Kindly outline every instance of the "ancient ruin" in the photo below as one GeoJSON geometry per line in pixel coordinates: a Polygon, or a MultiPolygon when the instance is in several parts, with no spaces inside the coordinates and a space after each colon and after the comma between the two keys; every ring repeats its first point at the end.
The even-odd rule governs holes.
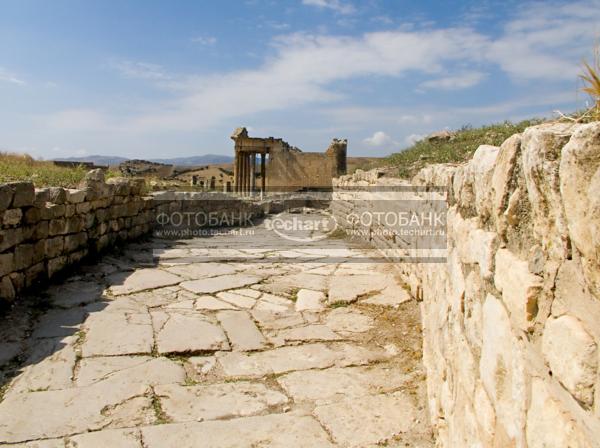
{"type": "Polygon", "coordinates": [[[235,192],[244,195],[249,195],[257,191],[292,191],[311,189],[331,189],[333,178],[341,175],[346,174],[346,162],[347,140],[334,139],[325,153],[304,152],[297,148],[290,145],[282,139],[270,137],[266,138],[249,137],[247,129],[243,127],[235,130],[231,136],[235,143],[234,180],[235,192]],[[260,155],[260,168],[257,173],[257,155],[260,155]],[[257,177],[260,181],[260,186],[257,190],[257,177]]]}
{"type": "MultiPolygon", "coordinates": [[[[155,231],[165,218],[245,211],[252,217],[274,212],[269,202],[215,192],[164,192],[146,196],[137,180],[104,179],[101,171],[91,171],[79,189],[34,189],[32,183],[20,182],[0,185],[1,238],[0,243],[0,298],[14,304],[11,314],[0,322],[0,444],[28,447],[165,446],[209,446],[372,447],[376,446],[445,447],[594,447],[600,439],[599,326],[600,271],[598,261],[600,123],[545,123],[508,138],[501,146],[481,145],[468,163],[430,165],[410,180],[382,177],[378,170],[337,177],[333,181],[331,213],[344,231],[359,230],[364,242],[330,236],[305,243],[283,237],[262,219],[244,228],[252,233],[223,233],[204,238],[170,238],[155,231]],[[412,244],[386,221],[365,223],[347,218],[359,211],[392,211],[399,200],[381,202],[382,192],[392,189],[412,204],[432,202],[430,194],[443,195],[446,207],[447,244],[440,248],[412,244]],[[27,287],[54,279],[68,267],[80,266],[76,274],[26,296],[27,287]],[[128,244],[122,251],[95,259],[88,256],[153,231],[154,238],[128,244]],[[443,261],[406,262],[406,256],[443,251],[443,261]]],[[[298,153],[278,139],[260,139],[245,152],[246,132],[240,131],[237,175],[243,180],[243,195],[252,193],[251,159],[255,154],[298,153]]],[[[277,219],[292,222],[321,212],[296,209],[277,213],[277,219]]],[[[341,168],[345,141],[331,150],[341,158],[326,169],[341,168]]]]}

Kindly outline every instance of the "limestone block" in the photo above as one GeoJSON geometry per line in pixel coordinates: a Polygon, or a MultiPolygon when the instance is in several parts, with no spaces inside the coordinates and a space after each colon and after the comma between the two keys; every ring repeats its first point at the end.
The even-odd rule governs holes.
{"type": "Polygon", "coordinates": [[[594,385],[596,380],[598,359],[597,354],[597,345],[592,337],[586,330],[578,319],[568,315],[564,315],[557,318],[550,318],[546,323],[543,336],[542,351],[552,371],[554,377],[558,379],[576,399],[587,406],[592,406],[594,397],[594,385]]]}
{"type": "Polygon", "coordinates": [[[4,229],[0,234],[0,252],[3,252],[20,243],[23,239],[23,232],[22,228],[15,228],[13,229],[4,229]]]}
{"type": "Polygon", "coordinates": [[[87,235],[84,231],[79,233],[65,236],[64,239],[64,250],[67,252],[72,252],[86,243],[87,239],[87,235]]]}
{"type": "Polygon", "coordinates": [[[52,219],[61,218],[65,216],[66,208],[64,204],[58,204],[46,203],[44,209],[43,213],[44,217],[48,219],[52,219]]]}
{"type": "Polygon", "coordinates": [[[85,222],[82,216],[73,216],[71,217],[66,219],[65,229],[66,233],[74,233],[82,231],[84,228],[85,222]]]}
{"type": "Polygon", "coordinates": [[[120,177],[116,178],[112,178],[107,180],[107,184],[114,185],[115,190],[114,191],[115,195],[123,196],[127,196],[131,193],[128,179],[120,177]]]}
{"type": "Polygon", "coordinates": [[[474,408],[476,409],[476,417],[479,428],[480,441],[483,443],[483,446],[492,446],[492,444],[494,437],[496,418],[493,406],[482,384],[477,384],[473,401],[474,408]]]}
{"type": "Polygon", "coordinates": [[[512,187],[511,180],[513,176],[518,157],[521,150],[521,134],[515,134],[503,142],[500,148],[492,176],[491,186],[492,211],[495,218],[499,220],[507,206],[507,202],[510,196],[512,187]]]}
{"type": "Polygon", "coordinates": [[[33,265],[25,271],[25,286],[28,287],[34,284],[34,283],[45,275],[46,269],[45,263],[41,262],[33,265]]]}
{"type": "Polygon", "coordinates": [[[83,203],[86,197],[86,190],[82,189],[68,189],[66,190],[67,196],[67,202],[73,204],[78,204],[83,203]]]}
{"type": "Polygon", "coordinates": [[[529,128],[523,133],[522,142],[522,164],[531,211],[534,234],[551,257],[562,259],[568,257],[568,232],[563,207],[558,206],[562,201],[559,189],[559,167],[562,147],[568,142],[570,135],[573,130],[573,125],[562,123],[553,123],[529,128]]]}
{"type": "MultiPolygon", "coordinates": [[[[76,213],[79,214],[84,214],[88,213],[91,209],[91,203],[89,202],[82,202],[76,204],[76,213]]],[[[83,190],[79,190],[77,191],[82,191],[86,192],[83,190]]]]}
{"type": "Polygon", "coordinates": [[[491,185],[496,159],[499,152],[499,147],[488,145],[480,145],[477,149],[468,165],[468,167],[473,184],[473,190],[475,198],[475,207],[478,214],[485,220],[491,214],[491,185]]]}
{"type": "Polygon", "coordinates": [[[573,134],[569,143],[565,145],[560,163],[560,190],[570,236],[574,245],[582,255],[585,276],[593,293],[600,299],[600,270],[599,266],[600,258],[600,122],[580,126],[573,134]]]}
{"type": "Polygon", "coordinates": [[[14,265],[14,253],[6,253],[4,254],[0,254],[0,278],[14,271],[15,270],[14,265]]]}
{"type": "Polygon", "coordinates": [[[54,219],[50,220],[49,225],[49,235],[52,236],[58,235],[62,235],[66,233],[66,223],[65,219],[60,218],[62,219],[54,219]]]}
{"type": "Polygon", "coordinates": [[[531,404],[528,412],[527,423],[527,443],[529,448],[552,448],[575,447],[588,447],[595,446],[588,440],[583,432],[583,425],[579,425],[548,390],[548,385],[543,379],[533,378],[531,389],[531,404]]]}
{"type": "Polygon", "coordinates": [[[597,322],[600,322],[600,303],[590,292],[585,280],[581,266],[578,260],[567,260],[560,266],[555,282],[554,300],[552,304],[552,315],[558,317],[564,314],[569,314],[575,317],[581,321],[586,329],[594,336],[595,340],[600,340],[600,327],[597,322]]]}
{"type": "Polygon", "coordinates": [[[527,330],[532,325],[532,321],[535,317],[537,312],[537,300],[542,287],[542,278],[529,272],[527,261],[523,261],[506,249],[499,249],[496,254],[495,261],[496,265],[494,279],[495,286],[502,294],[502,298],[508,309],[512,320],[520,329],[527,330]]]}
{"type": "Polygon", "coordinates": [[[14,270],[20,270],[24,269],[28,267],[32,264],[34,248],[32,244],[21,244],[16,246],[14,254],[14,270]]]}
{"type": "Polygon", "coordinates": [[[50,278],[65,267],[68,261],[66,256],[60,256],[47,260],[47,274],[49,278],[50,278]]]}
{"type": "Polygon", "coordinates": [[[0,298],[5,300],[12,301],[15,297],[16,293],[13,285],[11,279],[7,276],[3,276],[0,281],[0,298]]]}
{"type": "Polygon", "coordinates": [[[7,184],[2,184],[0,187],[0,212],[4,211],[9,207],[13,200],[14,192],[12,188],[7,184]]]}
{"type": "Polygon", "coordinates": [[[494,257],[494,253],[498,245],[497,236],[495,232],[488,232],[481,229],[477,218],[465,219],[457,212],[455,208],[451,208],[448,213],[448,225],[451,232],[450,236],[454,240],[461,262],[467,264],[478,264],[482,278],[491,278],[493,271],[494,257]]]}
{"type": "Polygon", "coordinates": [[[483,306],[483,341],[479,368],[481,379],[486,391],[494,406],[497,418],[508,438],[517,446],[524,446],[525,415],[527,399],[527,382],[525,372],[525,361],[522,345],[513,332],[508,315],[500,300],[488,293],[483,306]]]}
{"type": "Polygon", "coordinates": [[[52,258],[57,256],[61,254],[63,250],[64,246],[64,237],[58,236],[59,237],[50,238],[45,241],[45,250],[47,258],[52,258]]]}
{"type": "Polygon", "coordinates": [[[33,184],[30,182],[13,182],[7,184],[10,189],[12,189],[13,193],[12,207],[15,208],[24,207],[33,205],[35,198],[35,192],[33,184]]]}
{"type": "Polygon", "coordinates": [[[64,188],[58,187],[52,187],[48,189],[49,198],[48,201],[54,204],[59,204],[57,205],[64,204],[67,200],[67,193],[64,188]]]}
{"type": "Polygon", "coordinates": [[[11,226],[16,226],[20,224],[23,216],[23,211],[19,208],[12,208],[14,209],[9,209],[4,212],[2,219],[2,223],[4,227],[11,226]]]}
{"type": "Polygon", "coordinates": [[[36,207],[29,207],[31,208],[27,208],[24,214],[24,223],[27,224],[36,224],[40,221],[42,213],[41,212],[40,208],[36,207]]]}

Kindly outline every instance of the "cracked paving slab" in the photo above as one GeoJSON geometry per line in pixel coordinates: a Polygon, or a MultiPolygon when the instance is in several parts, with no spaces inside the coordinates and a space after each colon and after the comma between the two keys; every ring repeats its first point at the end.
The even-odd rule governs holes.
{"type": "MultiPolygon", "coordinates": [[[[0,443],[31,448],[82,448],[99,446],[149,448],[169,446],[185,447],[317,447],[434,446],[428,420],[421,352],[418,304],[398,283],[390,266],[374,263],[321,263],[318,258],[329,254],[319,247],[301,249],[274,239],[273,233],[257,226],[257,235],[243,243],[233,235],[168,242],[141,243],[125,250],[120,258],[106,257],[98,265],[85,267],[80,275],[48,289],[49,308],[17,321],[13,330],[0,328],[3,354],[0,378],[8,378],[0,396],[0,443]]],[[[340,253],[357,257],[357,251],[336,240],[340,253]]]]}

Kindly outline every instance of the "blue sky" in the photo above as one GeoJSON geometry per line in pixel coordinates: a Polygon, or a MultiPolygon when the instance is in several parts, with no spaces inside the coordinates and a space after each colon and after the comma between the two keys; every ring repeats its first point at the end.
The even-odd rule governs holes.
{"type": "Polygon", "coordinates": [[[281,137],[306,151],[324,151],[332,137],[349,138],[349,155],[378,156],[400,150],[422,135],[441,129],[553,114],[556,109],[567,112],[585,106],[586,97],[578,91],[581,59],[591,57],[591,49],[600,36],[600,0],[562,2],[482,1],[321,0],[132,1],[0,0],[0,150],[27,152],[37,157],[50,158],[96,154],[148,158],[232,153],[231,130],[241,125],[248,127],[251,135],[281,137]]]}

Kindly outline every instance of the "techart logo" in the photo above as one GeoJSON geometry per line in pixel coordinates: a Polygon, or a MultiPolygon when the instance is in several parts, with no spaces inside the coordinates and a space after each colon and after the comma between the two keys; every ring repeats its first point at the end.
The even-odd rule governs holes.
{"type": "Polygon", "coordinates": [[[333,215],[327,211],[323,210],[316,210],[310,213],[298,214],[293,214],[286,212],[278,214],[273,218],[265,221],[266,228],[273,231],[279,236],[288,240],[305,243],[319,241],[328,237],[337,229],[338,225],[337,221],[333,215]]]}

